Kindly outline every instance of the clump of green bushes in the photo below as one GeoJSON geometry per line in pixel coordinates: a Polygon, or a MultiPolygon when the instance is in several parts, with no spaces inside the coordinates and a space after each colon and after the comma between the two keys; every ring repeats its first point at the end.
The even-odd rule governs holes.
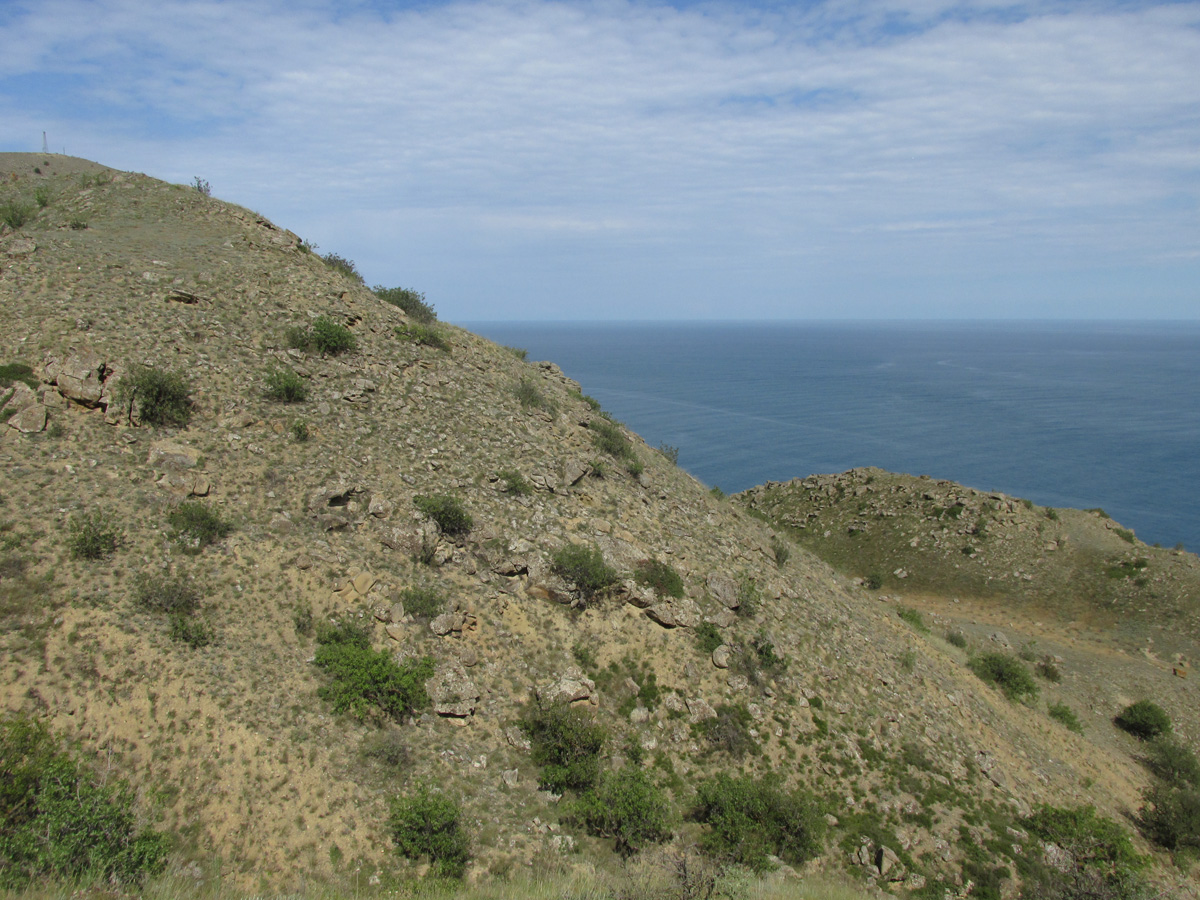
{"type": "Polygon", "coordinates": [[[342,274],[351,280],[359,284],[365,284],[364,280],[353,261],[333,252],[319,256],[326,265],[342,274]]]}
{"type": "Polygon", "coordinates": [[[1171,731],[1172,725],[1169,715],[1159,706],[1151,701],[1143,699],[1126,706],[1114,719],[1114,723],[1123,730],[1142,740],[1150,740],[1166,732],[1171,731]]]}
{"type": "Polygon", "coordinates": [[[0,365],[0,388],[8,388],[15,382],[21,382],[33,389],[38,388],[39,382],[32,369],[29,365],[17,362],[0,365]]]}
{"type": "Polygon", "coordinates": [[[666,842],[671,836],[670,806],[666,795],[637,764],[629,763],[619,769],[604,774],[597,785],[580,799],[573,809],[573,816],[579,819],[592,835],[613,839],[617,853],[626,858],[651,845],[666,842]]]}
{"type": "Polygon", "coordinates": [[[388,823],[393,841],[400,855],[413,860],[429,857],[434,874],[449,878],[462,878],[469,860],[469,842],[463,826],[461,808],[450,798],[422,789],[418,794],[395,796],[390,805],[388,823]]]}
{"type": "Polygon", "coordinates": [[[1047,712],[1050,717],[1064,725],[1069,730],[1078,734],[1083,734],[1083,727],[1075,712],[1066,703],[1060,702],[1048,703],[1047,712]]]}
{"type": "Polygon", "coordinates": [[[601,755],[607,743],[607,731],[584,710],[564,703],[550,703],[536,700],[527,705],[518,726],[530,740],[532,760],[541,768],[539,782],[540,788],[561,794],[568,790],[585,791],[593,787],[599,779],[601,755]]]}
{"type": "Polygon", "coordinates": [[[319,316],[307,330],[301,326],[290,327],[285,334],[288,345],[294,349],[317,352],[327,356],[334,356],[357,349],[357,341],[352,331],[344,325],[337,322],[328,316],[319,316]]]}
{"type": "Polygon", "coordinates": [[[433,306],[427,302],[425,294],[409,288],[386,288],[381,285],[377,285],[371,289],[377,297],[399,308],[410,318],[418,322],[428,324],[434,322],[437,317],[433,306]]]}
{"type": "Polygon", "coordinates": [[[815,802],[800,790],[789,792],[783,790],[778,779],[770,777],[755,779],[749,776],[732,777],[726,774],[720,774],[700,784],[692,817],[708,828],[701,841],[701,849],[707,856],[759,872],[770,869],[770,856],[774,855],[791,865],[801,865],[819,854],[822,847],[825,823],[815,802]]]}
{"type": "Polygon", "coordinates": [[[710,622],[703,622],[694,629],[694,637],[698,648],[704,655],[711,655],[717,648],[725,643],[724,639],[716,625],[710,622]]]}
{"type": "Polygon", "coordinates": [[[22,717],[0,720],[0,888],[21,891],[37,880],[54,879],[74,883],[119,883],[135,885],[165,866],[168,843],[166,834],[140,827],[134,809],[134,792],[126,783],[101,780],[67,754],[45,728],[22,717]]]}
{"type": "Polygon", "coordinates": [[[200,501],[184,501],[169,512],[167,521],[174,531],[175,538],[189,551],[198,552],[229,535],[233,530],[233,525],[221,518],[219,514],[200,501]]]}
{"type": "Polygon", "coordinates": [[[190,389],[181,375],[147,366],[137,366],[121,377],[115,395],[115,401],[132,415],[136,406],[138,419],[144,424],[156,426],[186,426],[190,420],[193,407],[190,389]]]}
{"type": "Polygon", "coordinates": [[[631,443],[616,423],[603,416],[598,416],[591,419],[588,426],[591,432],[594,446],[600,451],[624,463],[628,471],[635,475],[640,474],[643,468],[631,443]]]}
{"type": "Polygon", "coordinates": [[[430,619],[439,615],[445,610],[446,598],[436,587],[412,585],[402,591],[400,597],[405,613],[420,619],[430,619]]]}
{"type": "Polygon", "coordinates": [[[268,399],[288,403],[300,403],[308,398],[308,385],[295,371],[289,368],[278,368],[268,372],[265,378],[265,394],[268,399]]]}
{"type": "Polygon", "coordinates": [[[431,702],[423,685],[434,673],[433,660],[427,657],[399,665],[387,651],[375,651],[370,648],[369,630],[352,621],[318,629],[316,638],[318,646],[313,663],[331,677],[331,682],[318,689],[318,696],[330,702],[337,713],[346,712],[360,719],[381,715],[399,721],[416,711],[428,707],[431,702]]]}
{"type": "Polygon", "coordinates": [[[999,688],[1010,701],[1016,702],[1027,698],[1031,700],[1038,696],[1039,688],[1028,669],[1015,657],[997,652],[986,652],[971,658],[968,662],[968,667],[982,680],[999,688]]]}
{"type": "Polygon", "coordinates": [[[109,514],[101,510],[95,510],[71,517],[68,524],[68,547],[73,557],[96,561],[111,556],[120,546],[123,541],[123,532],[112,520],[109,514]]]}
{"type": "Polygon", "coordinates": [[[620,577],[616,570],[607,565],[599,548],[575,544],[567,544],[554,553],[552,560],[552,571],[576,587],[586,599],[595,599],[618,583],[620,577]]]}
{"type": "Polygon", "coordinates": [[[653,558],[639,561],[634,568],[634,579],[640,584],[653,588],[658,596],[663,597],[682,598],[684,594],[684,585],[681,577],[677,571],[668,563],[653,558]]]}
{"type": "Polygon", "coordinates": [[[1144,883],[1139,873],[1148,865],[1148,860],[1137,853],[1127,832],[1111,820],[1098,815],[1092,806],[1068,808],[1041,805],[1029,816],[1020,820],[1021,826],[1041,842],[1055,845],[1064,851],[1061,861],[1052,866],[1044,860],[1043,854],[1034,852],[1022,854],[1016,858],[1024,886],[1022,896],[1064,898],[1068,900],[1088,898],[1111,898],[1115,900],[1134,900],[1143,896],[1144,883]]]}
{"type": "Polygon", "coordinates": [[[747,753],[755,754],[760,751],[750,732],[754,720],[745,704],[720,704],[715,708],[716,716],[701,721],[694,726],[695,730],[709,745],[711,749],[723,751],[733,758],[739,760],[745,757],[747,753]]]}
{"type": "Polygon", "coordinates": [[[413,498],[413,503],[421,513],[433,520],[443,534],[454,536],[466,534],[473,528],[473,519],[458,499],[447,495],[418,495],[413,498]]]}
{"type": "Polygon", "coordinates": [[[897,608],[897,616],[903,621],[915,630],[923,634],[929,634],[930,630],[919,611],[913,608],[905,606],[901,606],[897,608]]]}
{"type": "Polygon", "coordinates": [[[428,346],[441,351],[450,352],[451,346],[439,330],[433,326],[419,322],[412,322],[404,326],[396,327],[395,332],[398,339],[421,346],[428,346]]]}
{"type": "Polygon", "coordinates": [[[518,471],[511,469],[505,469],[496,474],[503,485],[504,492],[515,496],[528,496],[533,494],[534,490],[533,485],[518,471]]]}

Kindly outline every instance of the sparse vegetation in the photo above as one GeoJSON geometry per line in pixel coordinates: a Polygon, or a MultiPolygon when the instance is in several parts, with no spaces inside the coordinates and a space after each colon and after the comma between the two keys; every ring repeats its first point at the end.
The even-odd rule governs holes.
{"type": "Polygon", "coordinates": [[[22,228],[34,215],[33,207],[15,200],[8,200],[0,204],[0,222],[15,230],[22,228]]]}
{"type": "Polygon", "coordinates": [[[202,179],[196,175],[191,183],[191,187],[205,197],[211,197],[211,187],[208,181],[202,179]]]}
{"type": "Polygon", "coordinates": [[[365,284],[364,280],[353,261],[333,252],[331,252],[320,256],[324,263],[332,269],[342,274],[351,280],[359,284],[365,284]]]}
{"type": "Polygon", "coordinates": [[[306,382],[293,370],[289,368],[278,368],[268,372],[265,378],[265,394],[268,399],[289,403],[296,403],[306,401],[308,394],[308,387],[306,382]]]}
{"type": "Polygon", "coordinates": [[[522,378],[514,388],[514,395],[524,409],[539,409],[550,411],[554,408],[537,384],[528,378],[522,378]]]}
{"type": "Polygon", "coordinates": [[[1023,897],[1056,898],[1063,900],[1087,900],[1091,898],[1118,900],[1136,900],[1143,895],[1141,873],[1148,861],[1136,853],[1128,833],[1112,820],[1099,816],[1092,806],[1066,808],[1043,805],[1019,823],[1032,835],[1043,842],[1057,846],[1062,852],[1053,865],[1047,863],[1041,853],[1028,853],[1017,857],[1024,884],[1023,897]]]}
{"type": "Polygon", "coordinates": [[[1036,699],[1039,689],[1028,669],[1017,658],[998,652],[986,652],[971,658],[968,662],[968,667],[982,680],[999,688],[1009,700],[1015,702],[1025,699],[1036,699]]]}
{"type": "Polygon", "coordinates": [[[147,366],[137,366],[121,378],[116,392],[115,401],[132,415],[135,405],[140,423],[156,426],[187,426],[193,407],[190,389],[183,377],[176,373],[147,366]]]}
{"type": "Polygon", "coordinates": [[[446,495],[418,495],[413,498],[413,503],[421,513],[433,520],[442,534],[454,536],[470,533],[474,521],[459,499],[446,495]]]}
{"type": "Polygon", "coordinates": [[[620,426],[603,416],[597,416],[591,420],[588,427],[592,432],[593,444],[599,451],[625,463],[627,469],[637,468],[640,464],[632,444],[624,434],[620,426]]]}
{"type": "Polygon", "coordinates": [[[451,346],[438,329],[430,325],[419,322],[411,322],[407,325],[396,327],[395,332],[398,339],[417,345],[429,347],[446,352],[450,352],[451,346]]]}
{"type": "Polygon", "coordinates": [[[901,606],[897,608],[897,616],[915,630],[923,634],[930,634],[930,629],[926,624],[921,613],[917,610],[913,608],[905,606],[901,606]]]}
{"type": "Polygon", "coordinates": [[[32,369],[29,365],[17,362],[0,365],[0,388],[8,388],[15,382],[21,382],[34,390],[39,386],[39,382],[32,369]]]}
{"type": "Polygon", "coordinates": [[[0,888],[17,891],[40,879],[59,879],[69,883],[102,884],[109,882],[135,884],[164,868],[167,849],[166,835],[139,826],[133,805],[134,792],[124,783],[98,778],[61,749],[57,741],[40,725],[21,717],[0,720],[0,888]]]}
{"type": "Polygon", "coordinates": [[[1048,704],[1047,711],[1048,715],[1053,719],[1059,722],[1071,731],[1079,734],[1083,734],[1083,727],[1076,714],[1066,703],[1060,702],[1053,702],[1048,704]]]}
{"type": "Polygon", "coordinates": [[[170,639],[186,644],[194,650],[208,645],[213,642],[214,636],[213,629],[203,620],[193,616],[180,614],[170,616],[169,633],[170,639]]]}
{"type": "Polygon", "coordinates": [[[112,522],[110,514],[101,510],[94,510],[88,513],[79,514],[71,518],[68,525],[69,533],[68,546],[73,557],[91,560],[100,560],[113,554],[120,546],[123,540],[123,533],[119,526],[112,522]]]}
{"type": "Polygon", "coordinates": [[[1152,772],[1166,783],[1175,786],[1200,788],[1200,762],[1191,748],[1181,740],[1173,736],[1164,734],[1152,740],[1147,747],[1145,762],[1152,772]]]}
{"type": "Polygon", "coordinates": [[[949,629],[945,634],[945,640],[950,644],[960,649],[966,649],[968,645],[968,640],[966,635],[961,629],[949,629]]]}
{"type": "Polygon", "coordinates": [[[606,563],[602,553],[598,548],[575,544],[567,544],[554,553],[552,561],[552,571],[576,587],[586,599],[595,599],[619,582],[619,574],[606,563]]]}
{"type": "Polygon", "coordinates": [[[425,294],[409,288],[387,288],[381,285],[377,285],[371,289],[377,297],[399,308],[410,318],[417,322],[428,324],[434,322],[437,317],[433,306],[426,301],[425,294]]]}
{"type": "Polygon", "coordinates": [[[1147,741],[1171,730],[1172,724],[1169,716],[1161,707],[1149,700],[1140,700],[1125,707],[1114,719],[1114,723],[1123,730],[1143,741],[1147,741]]]}
{"type": "Polygon", "coordinates": [[[770,868],[769,856],[774,855],[791,865],[802,865],[821,851],[824,825],[815,802],[800,791],[785,792],[775,778],[754,779],[748,776],[734,778],[726,774],[721,774],[699,785],[693,817],[709,827],[701,842],[701,849],[713,858],[761,872],[770,868]]]}
{"type": "Polygon", "coordinates": [[[189,615],[199,610],[201,594],[193,582],[181,576],[170,576],[163,574],[148,574],[139,578],[135,586],[134,597],[135,604],[143,609],[170,615],[189,615]]]}
{"type": "Polygon", "coordinates": [[[423,790],[413,796],[402,795],[392,799],[388,820],[393,841],[400,855],[415,861],[428,856],[435,874],[451,878],[462,878],[469,858],[469,844],[462,822],[462,814],[458,804],[446,797],[423,790]]]}
{"type": "Polygon", "coordinates": [[[229,535],[233,530],[233,525],[222,519],[218,513],[200,501],[184,501],[168,513],[168,522],[174,531],[175,538],[188,550],[198,552],[229,535]]]}
{"type": "Polygon", "coordinates": [[[307,442],[310,437],[310,431],[307,421],[303,419],[295,419],[291,425],[290,430],[293,440],[299,443],[307,442]]]}
{"type": "Polygon", "coordinates": [[[671,465],[678,465],[679,453],[679,448],[662,442],[656,449],[671,465]]]}
{"type": "Polygon", "coordinates": [[[782,568],[789,560],[791,551],[788,543],[777,535],[773,535],[770,544],[773,556],[777,567],[782,568]]]}
{"type": "Polygon", "coordinates": [[[725,752],[733,759],[740,760],[748,753],[755,754],[760,750],[749,730],[753,727],[753,719],[745,704],[720,704],[715,709],[716,717],[703,720],[695,726],[697,731],[707,742],[711,749],[725,752]]]}
{"type": "Polygon", "coordinates": [[[503,484],[503,492],[515,496],[528,496],[533,494],[534,490],[533,485],[517,471],[512,469],[506,469],[497,473],[497,477],[503,484]]]}
{"type": "Polygon", "coordinates": [[[419,619],[431,619],[439,615],[445,610],[446,598],[444,594],[436,588],[431,586],[418,586],[414,585],[406,588],[401,592],[400,597],[405,613],[419,619]]]}

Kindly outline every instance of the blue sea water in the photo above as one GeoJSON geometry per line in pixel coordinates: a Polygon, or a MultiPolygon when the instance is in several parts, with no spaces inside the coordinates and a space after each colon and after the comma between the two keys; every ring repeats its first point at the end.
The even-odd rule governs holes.
{"type": "Polygon", "coordinates": [[[1059,507],[1102,508],[1148,543],[1200,549],[1200,323],[538,323],[471,323],[471,330],[504,345],[526,348],[532,360],[552,360],[608,411],[652,444],[678,447],[680,465],[706,483],[732,493],[764,482],[871,465],[898,472],[930,475],[1059,507]]]}

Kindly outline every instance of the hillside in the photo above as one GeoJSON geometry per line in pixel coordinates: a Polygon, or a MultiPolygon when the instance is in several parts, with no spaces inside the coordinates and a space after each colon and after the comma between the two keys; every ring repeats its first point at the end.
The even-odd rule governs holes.
{"type": "MultiPolygon", "coordinates": [[[[423,869],[398,857],[388,834],[389,802],[424,787],[461,804],[471,855],[467,878],[620,867],[611,835],[592,834],[545,783],[520,724],[540,702],[568,704],[607,732],[602,768],[638,767],[672,811],[673,848],[691,849],[711,828],[687,816],[704,781],[718,773],[772,774],[820,801],[820,853],[796,870],[843,872],[894,894],[1014,896],[1020,862],[1045,850],[1021,823],[1039,804],[1090,805],[1128,828],[1139,850],[1156,854],[1151,880],[1193,897],[1196,884],[1129,824],[1153,778],[1140,761],[1144,748],[1110,722],[1128,701],[1152,698],[1194,742],[1200,700],[1194,678],[1177,678],[1164,658],[1095,640],[1112,667],[1066,671],[1034,704],[1013,703],[966,668],[967,652],[996,644],[983,621],[997,610],[991,591],[961,591],[977,622],[965,648],[913,627],[874,592],[833,568],[733,501],[721,499],[603,414],[562,371],[447,324],[417,322],[264,217],[196,190],[59,156],[0,154],[0,201],[29,210],[18,227],[0,226],[0,363],[12,374],[0,392],[0,654],[0,709],[35,717],[135,786],[140,817],[178,836],[172,855],[177,870],[278,888],[357,875],[380,885],[423,869]],[[331,625],[357,629],[381,655],[411,668],[429,658],[431,706],[388,718],[375,706],[337,713],[323,654],[331,625]],[[191,393],[182,424],[151,424],[145,373],[173,375],[191,393]],[[598,552],[620,579],[587,591],[587,574],[562,565],[572,544],[598,552]],[[1070,703],[1084,722],[1079,735],[1046,716],[1046,700],[1070,703]]],[[[1195,658],[1196,595],[1177,592],[1152,598],[1179,611],[1172,652],[1195,658]]],[[[1168,637],[1124,613],[1151,598],[1123,585],[1116,596],[1127,643],[1168,637]]],[[[1115,539],[1095,552],[1153,555],[1150,580],[1195,562],[1115,539]]],[[[1088,645],[1092,634],[1044,615],[1038,646],[1088,645]]],[[[1065,543],[1083,547],[1094,530],[1078,526],[1065,543]]],[[[902,583],[932,590],[914,570],[902,583]]],[[[1105,633],[1113,616],[1085,623],[1105,633]]]]}

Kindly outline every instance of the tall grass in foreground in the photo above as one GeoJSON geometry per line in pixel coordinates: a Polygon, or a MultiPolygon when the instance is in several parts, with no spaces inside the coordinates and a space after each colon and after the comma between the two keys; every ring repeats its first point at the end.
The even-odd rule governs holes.
{"type": "MultiPolygon", "coordinates": [[[[472,886],[444,879],[412,880],[371,885],[364,876],[356,885],[354,875],[343,876],[340,884],[310,882],[300,888],[282,889],[274,892],[242,889],[212,876],[199,881],[171,872],[125,893],[103,884],[88,889],[69,884],[37,885],[20,892],[0,891],[1,900],[109,900],[138,897],[142,900],[361,900],[366,897],[393,900],[682,900],[686,895],[672,876],[661,868],[635,863],[623,873],[610,874],[602,872],[548,875],[543,877],[522,875],[472,886]]],[[[743,870],[732,870],[720,876],[712,896],[736,900],[869,900],[869,894],[854,885],[822,876],[793,881],[774,876],[757,877],[743,870]]]]}

